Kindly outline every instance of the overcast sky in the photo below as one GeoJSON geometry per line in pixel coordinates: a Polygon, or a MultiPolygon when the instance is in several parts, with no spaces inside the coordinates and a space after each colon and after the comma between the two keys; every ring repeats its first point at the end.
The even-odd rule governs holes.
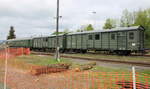
{"type": "MultiPolygon", "coordinates": [[[[6,39],[6,37],[8,34],[10,27],[10,26],[14,26],[16,32],[17,38],[27,37],[44,35],[48,35],[55,31],[56,4],[56,0],[0,0],[0,40],[6,39]]],[[[134,11],[139,9],[140,8],[144,9],[145,8],[150,8],[150,0],[60,0],[60,14],[62,17],[60,20],[60,28],[61,32],[64,29],[69,29],[73,31],[74,31],[82,26],[81,25],[89,24],[90,23],[95,25],[93,26],[100,30],[104,24],[105,20],[108,18],[112,18],[116,19],[120,17],[122,12],[124,9],[128,9],[130,11],[134,11]],[[95,10],[96,14],[91,13],[95,10]]]]}

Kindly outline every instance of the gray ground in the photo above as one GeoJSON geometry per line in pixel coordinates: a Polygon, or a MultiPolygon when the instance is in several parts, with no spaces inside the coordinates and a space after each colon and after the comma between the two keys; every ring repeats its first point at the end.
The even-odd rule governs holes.
{"type": "MultiPolygon", "coordinates": [[[[96,62],[98,66],[104,67],[111,68],[124,69],[131,70],[133,65],[121,64],[112,63],[108,62],[107,64],[107,62],[103,62],[95,61],[96,62]]],[[[76,63],[81,63],[82,64],[90,62],[91,61],[79,59],[67,59],[70,60],[76,63]]],[[[137,70],[150,69],[150,67],[134,66],[136,69],[137,70]]]]}

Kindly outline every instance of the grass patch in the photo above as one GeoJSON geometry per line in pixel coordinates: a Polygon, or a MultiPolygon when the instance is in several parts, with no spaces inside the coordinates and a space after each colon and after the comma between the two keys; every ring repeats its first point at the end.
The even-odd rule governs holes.
{"type": "Polygon", "coordinates": [[[126,73],[130,72],[132,72],[126,69],[121,68],[119,69],[114,68],[110,68],[98,66],[97,66],[93,68],[92,71],[96,71],[105,72],[119,72],[117,73],[121,72],[119,73],[124,72],[128,72],[126,73]]]}
{"type": "Polygon", "coordinates": [[[140,73],[146,74],[150,76],[150,70],[146,69],[148,70],[137,71],[140,73]]]}
{"type": "MultiPolygon", "coordinates": [[[[80,63],[74,63],[70,61],[68,60],[70,59],[65,59],[61,58],[61,62],[57,62],[53,57],[54,56],[49,56],[35,55],[31,55],[27,56],[21,56],[16,58],[16,60],[25,62],[30,64],[41,65],[55,64],[60,63],[72,63],[72,68],[75,68],[80,66],[80,63]]],[[[132,71],[130,70],[128,70],[124,68],[118,68],[120,69],[116,68],[118,69],[114,68],[112,68],[97,66],[96,66],[90,70],[92,70],[92,71],[107,72],[120,72],[118,73],[124,72],[128,73],[132,71]]],[[[140,73],[149,74],[150,76],[150,70],[136,70],[136,72],[140,73]]]]}
{"type": "Polygon", "coordinates": [[[54,64],[61,63],[71,63],[71,61],[64,59],[60,59],[60,62],[56,61],[53,57],[49,56],[33,55],[28,55],[30,56],[21,56],[16,58],[16,60],[25,62],[29,64],[42,65],[54,64]]]}
{"type": "MultiPolygon", "coordinates": [[[[42,56],[38,55],[40,56],[36,55],[22,55],[24,56],[19,56],[13,59],[9,59],[8,62],[8,66],[11,66],[18,69],[29,70],[31,69],[31,66],[35,65],[46,66],[50,64],[65,63],[71,63],[71,61],[65,59],[61,59],[60,63],[59,61],[58,63],[53,57],[49,56],[42,56]]],[[[3,68],[5,63],[5,61],[4,60],[0,60],[0,76],[1,74],[1,68],[3,68]]]]}
{"type": "MultiPolygon", "coordinates": [[[[105,72],[111,72],[124,73],[132,73],[132,70],[128,70],[124,68],[120,68],[118,69],[114,68],[110,68],[98,66],[97,66],[93,68],[92,71],[96,71],[105,72]]],[[[144,74],[148,75],[150,78],[150,70],[146,69],[142,69],[144,70],[136,70],[137,73],[144,74]]]]}
{"type": "MultiPolygon", "coordinates": [[[[72,68],[76,68],[80,66],[80,63],[74,63],[69,60],[70,59],[63,59],[62,57],[60,62],[58,62],[56,61],[53,56],[33,55],[27,55],[29,56],[23,55],[25,56],[21,56],[17,57],[13,60],[9,60],[8,63],[9,64],[14,66],[18,68],[27,69],[29,68],[28,64],[39,65],[45,65],[43,66],[51,64],[64,63],[70,63],[72,64],[72,68]]],[[[124,68],[112,68],[97,66],[96,66],[90,70],[92,70],[92,71],[107,72],[131,72],[131,71],[124,68]]],[[[142,69],[144,70],[136,70],[136,72],[137,72],[150,75],[150,70],[142,69]]],[[[3,63],[4,65],[4,60],[0,60],[0,65],[1,67],[3,63]]],[[[88,54],[83,54],[85,55],[81,55],[84,56],[88,54]]],[[[72,54],[70,55],[74,55],[76,54],[72,54]]],[[[78,53],[77,55],[79,55],[78,53]]],[[[91,55],[90,53],[89,55],[91,55]]]]}
{"type": "MultiPolygon", "coordinates": [[[[10,64],[18,68],[27,69],[30,67],[26,64],[41,65],[45,65],[43,66],[51,64],[64,63],[72,63],[72,68],[76,68],[81,65],[79,64],[81,63],[74,63],[70,61],[68,60],[70,59],[63,59],[62,57],[61,62],[57,62],[53,57],[54,56],[47,56],[43,55],[45,56],[39,55],[30,55],[26,56],[21,56],[17,57],[13,60],[9,60],[8,63],[9,64],[10,64]]],[[[116,68],[112,68],[97,66],[96,66],[90,70],[93,70],[91,71],[106,72],[117,72],[122,73],[120,72],[125,72],[127,73],[132,71],[130,70],[128,70],[124,68],[118,68],[120,69],[116,68]]],[[[142,69],[144,70],[136,70],[136,72],[150,75],[150,70],[146,69],[142,69]]],[[[0,60],[0,64],[2,64],[5,62],[2,60],[0,60]]],[[[74,53],[73,55],[75,55],[74,53]]]]}

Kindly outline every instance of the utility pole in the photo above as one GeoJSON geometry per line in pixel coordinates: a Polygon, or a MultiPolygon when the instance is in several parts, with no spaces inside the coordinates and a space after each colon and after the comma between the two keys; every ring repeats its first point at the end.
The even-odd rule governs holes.
{"type": "Polygon", "coordinates": [[[56,16],[57,14],[56,19],[56,55],[55,56],[57,61],[59,62],[60,61],[59,56],[59,38],[58,37],[59,33],[58,35],[59,31],[59,0],[57,0],[57,11],[56,16]]]}

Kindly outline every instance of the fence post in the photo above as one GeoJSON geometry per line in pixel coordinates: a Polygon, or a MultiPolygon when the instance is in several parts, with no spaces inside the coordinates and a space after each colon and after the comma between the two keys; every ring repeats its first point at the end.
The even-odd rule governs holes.
{"type": "Polygon", "coordinates": [[[132,70],[133,82],[133,89],[136,89],[136,76],[135,71],[135,67],[133,65],[132,70]]]}
{"type": "Polygon", "coordinates": [[[4,53],[5,51],[5,69],[4,82],[4,89],[8,88],[7,87],[7,69],[8,65],[7,67],[8,61],[8,57],[9,53],[8,55],[9,51],[9,49],[10,48],[6,47],[4,53]]]}
{"type": "Polygon", "coordinates": [[[24,48],[22,46],[21,51],[21,56],[23,56],[25,52],[24,53],[24,48]]]}

